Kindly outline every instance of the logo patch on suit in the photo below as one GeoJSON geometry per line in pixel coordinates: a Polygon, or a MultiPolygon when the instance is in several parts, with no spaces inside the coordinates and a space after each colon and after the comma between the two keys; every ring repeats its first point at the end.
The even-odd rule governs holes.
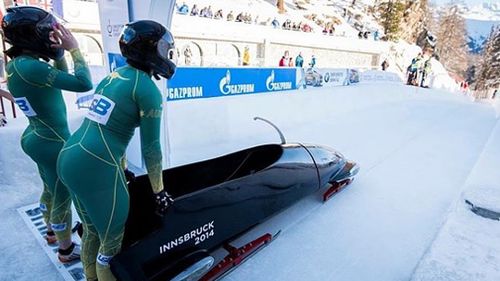
{"type": "Polygon", "coordinates": [[[37,116],[37,114],[32,107],[26,97],[22,97],[18,98],[15,98],[15,101],[21,111],[28,117],[32,117],[37,116]]]}
{"type": "Polygon", "coordinates": [[[115,106],[115,102],[110,99],[106,97],[101,95],[95,94],[86,117],[91,120],[103,125],[106,125],[113,110],[115,106]]]}

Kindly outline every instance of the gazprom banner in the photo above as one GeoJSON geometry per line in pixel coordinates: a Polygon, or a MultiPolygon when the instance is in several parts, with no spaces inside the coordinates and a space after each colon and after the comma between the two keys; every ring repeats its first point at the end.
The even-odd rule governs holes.
{"type": "Polygon", "coordinates": [[[240,95],[290,90],[296,89],[296,69],[292,68],[207,68],[185,67],[178,67],[172,79],[168,81],[167,100],[171,101],[193,99],[240,95]]]}

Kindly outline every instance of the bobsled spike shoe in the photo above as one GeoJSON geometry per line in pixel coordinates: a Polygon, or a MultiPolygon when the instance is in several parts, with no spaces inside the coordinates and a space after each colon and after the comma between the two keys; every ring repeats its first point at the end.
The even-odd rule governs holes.
{"type": "Polygon", "coordinates": [[[72,243],[72,244],[69,248],[64,250],[60,249],[58,251],[58,258],[61,263],[69,263],[75,260],[81,259],[80,258],[80,247],[78,244],[72,243]]]}
{"type": "Polygon", "coordinates": [[[52,231],[48,231],[45,236],[46,237],[44,237],[47,242],[48,245],[55,245],[53,244],[57,243],[57,239],[54,232],[52,231]]]}

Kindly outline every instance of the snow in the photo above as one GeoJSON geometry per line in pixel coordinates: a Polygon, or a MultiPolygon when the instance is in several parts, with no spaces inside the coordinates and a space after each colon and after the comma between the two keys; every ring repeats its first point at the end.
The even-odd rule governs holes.
{"type": "Polygon", "coordinates": [[[474,19],[484,21],[495,21],[500,22],[500,1],[488,1],[483,3],[479,5],[469,5],[469,7],[465,7],[464,17],[468,19],[474,19]]]}
{"type": "MultiPolygon", "coordinates": [[[[332,88],[319,88],[274,95],[263,108],[257,108],[259,95],[234,97],[232,110],[241,116],[229,124],[234,133],[224,141],[207,142],[198,135],[185,145],[172,143],[173,162],[177,164],[203,159],[262,142],[278,142],[275,132],[261,124],[255,125],[262,129],[250,138],[245,133],[247,117],[260,115],[274,121],[282,128],[287,140],[321,144],[333,147],[360,164],[361,170],[353,184],[325,204],[319,203],[319,195],[306,198],[270,221],[283,229],[282,234],[271,244],[224,279],[231,280],[409,280],[422,257],[426,254],[415,274],[414,280],[442,280],[443,272],[461,272],[465,275],[480,272],[484,278],[457,279],[462,280],[497,280],[488,278],[498,273],[500,256],[498,226],[467,211],[459,199],[464,185],[499,185],[498,173],[492,171],[499,164],[500,152],[492,145],[499,142],[500,132],[494,109],[488,104],[471,102],[467,97],[436,90],[381,83],[332,88]],[[449,241],[461,238],[460,243],[471,242],[459,247],[449,241]],[[450,208],[457,203],[457,211],[448,216],[450,208]],[[452,257],[465,257],[457,262],[452,257]],[[484,271],[478,266],[486,263],[484,271]],[[440,232],[441,227],[448,217],[448,221],[440,232]],[[468,245],[475,246],[471,253],[468,245]],[[438,239],[432,243],[438,233],[438,239]]],[[[0,246],[2,253],[0,260],[0,280],[62,280],[17,213],[15,209],[38,201],[41,185],[34,163],[20,150],[19,137],[26,123],[25,118],[19,118],[0,130],[1,145],[0,150],[0,216],[0,246]]],[[[217,107],[220,99],[206,99],[195,105],[176,101],[170,105],[170,113],[190,113],[201,108],[217,107]]],[[[70,122],[73,129],[81,122],[83,112],[71,109],[70,122]]],[[[209,126],[204,119],[193,116],[192,120],[197,120],[195,127],[209,126]]],[[[173,132],[186,124],[184,119],[177,119],[173,132]]]]}
{"type": "Polygon", "coordinates": [[[477,163],[466,181],[466,190],[457,202],[452,206],[447,221],[434,242],[416,270],[413,281],[427,280],[454,281],[470,280],[481,281],[500,280],[500,233],[499,222],[475,215],[463,201],[467,199],[481,207],[491,208],[498,211],[500,204],[500,173],[498,173],[498,165],[493,164],[500,159],[500,148],[497,144],[500,140],[500,121],[493,131],[477,163]]]}
{"type": "Polygon", "coordinates": [[[497,186],[479,186],[471,187],[464,195],[464,199],[467,200],[476,206],[485,209],[498,213],[500,213],[500,184],[497,186]]]}
{"type": "Polygon", "coordinates": [[[459,86],[453,78],[451,78],[448,72],[444,67],[441,62],[432,57],[431,62],[431,66],[432,70],[431,74],[429,78],[430,84],[429,82],[429,87],[436,89],[446,90],[452,92],[459,91],[459,86]]]}

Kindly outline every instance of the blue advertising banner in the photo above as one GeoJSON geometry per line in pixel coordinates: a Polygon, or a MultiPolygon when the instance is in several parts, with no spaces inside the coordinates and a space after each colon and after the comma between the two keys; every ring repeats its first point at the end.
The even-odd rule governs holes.
{"type": "Polygon", "coordinates": [[[296,89],[296,69],[292,68],[214,68],[178,67],[172,79],[168,81],[167,96],[167,100],[173,101],[178,100],[205,98],[228,96],[291,90],[296,89]]]}
{"type": "Polygon", "coordinates": [[[121,67],[126,65],[126,58],[124,57],[120,54],[112,53],[108,53],[109,69],[110,67],[109,71],[112,72],[117,68],[121,67]]]}

